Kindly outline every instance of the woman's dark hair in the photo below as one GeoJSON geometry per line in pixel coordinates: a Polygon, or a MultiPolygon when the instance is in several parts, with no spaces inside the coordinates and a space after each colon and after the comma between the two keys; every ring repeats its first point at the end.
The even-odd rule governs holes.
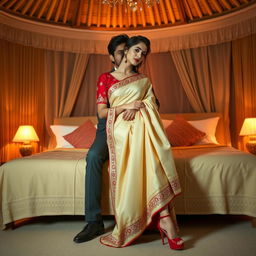
{"type": "MultiPolygon", "coordinates": [[[[143,36],[137,35],[139,36],[134,36],[129,38],[126,43],[125,48],[125,50],[128,50],[133,46],[142,42],[143,43],[145,44],[147,48],[147,52],[145,56],[145,58],[146,58],[148,54],[149,54],[151,50],[150,45],[150,40],[147,38],[143,36]]],[[[138,66],[134,66],[133,70],[136,72],[138,72],[138,70],[142,63],[141,62],[138,66]]]]}
{"type": "Polygon", "coordinates": [[[114,53],[118,45],[125,43],[126,44],[129,38],[128,35],[124,34],[122,34],[112,37],[108,45],[108,51],[110,55],[114,56],[114,53]]]}
{"type": "Polygon", "coordinates": [[[125,48],[125,50],[130,48],[135,45],[141,43],[141,42],[145,44],[147,48],[147,52],[145,57],[149,54],[151,49],[150,48],[150,40],[147,38],[143,36],[137,35],[139,36],[134,36],[129,38],[126,43],[125,48]]]}

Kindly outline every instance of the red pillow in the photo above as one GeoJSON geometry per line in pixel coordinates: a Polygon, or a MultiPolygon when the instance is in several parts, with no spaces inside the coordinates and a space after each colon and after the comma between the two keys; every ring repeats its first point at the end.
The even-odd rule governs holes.
{"type": "Polygon", "coordinates": [[[96,134],[96,129],[93,123],[89,120],[87,121],[72,132],[62,137],[66,140],[72,145],[76,148],[90,148],[90,147],[94,141],[96,134]]]}
{"type": "Polygon", "coordinates": [[[203,132],[197,129],[185,120],[184,118],[180,117],[176,117],[176,118],[166,129],[167,136],[172,146],[188,146],[193,144],[201,140],[206,134],[203,132]]]}

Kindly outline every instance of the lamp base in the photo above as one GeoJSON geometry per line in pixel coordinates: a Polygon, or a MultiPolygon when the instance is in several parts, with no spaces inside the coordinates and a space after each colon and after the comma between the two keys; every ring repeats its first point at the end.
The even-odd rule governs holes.
{"type": "Polygon", "coordinates": [[[28,156],[32,154],[33,150],[32,145],[28,144],[25,144],[21,146],[19,150],[21,155],[24,157],[24,156],[28,156]]]}
{"type": "Polygon", "coordinates": [[[246,143],[246,147],[249,152],[255,155],[256,155],[256,141],[250,141],[246,143]]]}

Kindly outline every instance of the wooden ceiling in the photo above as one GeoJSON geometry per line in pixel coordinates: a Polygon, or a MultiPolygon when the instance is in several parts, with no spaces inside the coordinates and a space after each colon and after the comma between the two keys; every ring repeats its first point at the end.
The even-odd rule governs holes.
{"type": "Polygon", "coordinates": [[[102,3],[102,0],[0,0],[0,10],[19,16],[37,21],[58,25],[69,26],[77,28],[101,30],[113,30],[148,29],[170,26],[181,25],[223,15],[242,8],[256,2],[255,0],[160,0],[160,3],[155,3],[152,7],[147,7],[143,2],[141,8],[135,11],[123,4],[118,4],[114,7],[102,3]]]}

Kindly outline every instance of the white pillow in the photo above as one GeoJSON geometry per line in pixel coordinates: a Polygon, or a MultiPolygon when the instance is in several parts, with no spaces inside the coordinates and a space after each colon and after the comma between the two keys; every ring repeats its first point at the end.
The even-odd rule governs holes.
{"type": "Polygon", "coordinates": [[[197,129],[201,131],[206,133],[206,135],[202,140],[197,143],[195,143],[195,145],[208,144],[210,143],[219,144],[216,139],[215,135],[216,129],[219,119],[219,117],[212,117],[214,118],[202,119],[204,120],[187,121],[197,129]]]}
{"type": "Polygon", "coordinates": [[[50,127],[56,138],[56,142],[57,142],[56,148],[74,148],[74,146],[72,145],[62,137],[72,132],[80,126],[74,126],[56,125],[51,125],[50,127]]]}

